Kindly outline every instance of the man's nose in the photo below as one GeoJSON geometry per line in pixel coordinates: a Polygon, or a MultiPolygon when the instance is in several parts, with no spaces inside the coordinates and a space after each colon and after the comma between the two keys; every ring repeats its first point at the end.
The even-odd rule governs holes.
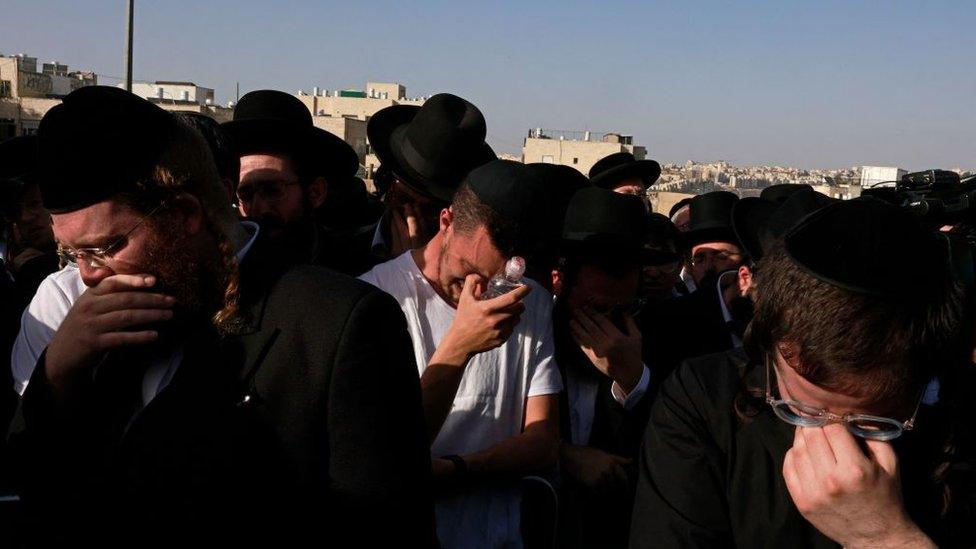
{"type": "Polygon", "coordinates": [[[115,274],[117,274],[109,268],[105,267],[100,268],[91,266],[88,260],[82,260],[77,263],[83,283],[88,287],[93,287],[106,278],[115,274]]]}

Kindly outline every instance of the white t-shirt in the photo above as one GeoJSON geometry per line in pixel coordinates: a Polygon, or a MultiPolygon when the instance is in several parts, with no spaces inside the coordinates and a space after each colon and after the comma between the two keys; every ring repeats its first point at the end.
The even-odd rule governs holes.
{"type": "Polygon", "coordinates": [[[45,278],[39,286],[29,305],[22,315],[20,331],[14,343],[11,354],[11,366],[14,388],[18,394],[23,395],[38,360],[76,300],[87,290],[77,267],[69,265],[45,278]]]}
{"type": "MultiPolygon", "coordinates": [[[[526,398],[559,393],[562,389],[562,381],[555,361],[551,319],[552,296],[534,281],[526,279],[533,288],[525,300],[525,311],[508,341],[498,348],[475,355],[467,365],[451,409],[431,449],[432,457],[469,454],[483,450],[522,432],[526,398]]],[[[414,349],[418,371],[421,375],[453,320],[457,310],[438,295],[419,269],[409,251],[394,259],[379,265],[360,277],[395,297],[405,314],[414,349]]],[[[438,534],[443,547],[520,546],[519,527],[520,498],[517,489],[509,488],[468,493],[439,500],[436,508],[438,534]]]]}

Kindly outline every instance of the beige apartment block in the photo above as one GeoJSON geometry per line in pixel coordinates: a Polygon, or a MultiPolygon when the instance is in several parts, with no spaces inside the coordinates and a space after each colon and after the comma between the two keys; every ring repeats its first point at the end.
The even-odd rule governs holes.
{"type": "MultiPolygon", "coordinates": [[[[199,86],[192,82],[180,81],[165,81],[143,82],[136,81],[132,83],[132,93],[136,95],[155,102],[162,103],[168,101],[188,103],[195,103],[199,105],[212,105],[214,101],[214,89],[199,86]]],[[[120,83],[118,87],[124,87],[124,83],[120,83]]]]}
{"type": "Polygon", "coordinates": [[[648,193],[648,198],[653,211],[667,216],[673,206],[683,199],[692,197],[694,195],[683,193],[650,190],[648,193]]]}
{"type": "Polygon", "coordinates": [[[309,93],[300,90],[297,96],[306,106],[314,116],[325,116],[354,118],[366,121],[380,110],[395,105],[422,105],[426,98],[407,98],[405,85],[397,83],[367,82],[365,90],[326,90],[316,87],[309,93]]]}
{"type": "Polygon", "coordinates": [[[629,152],[639,160],[646,158],[646,147],[634,145],[632,136],[609,133],[599,135],[586,131],[566,131],[535,129],[530,131],[523,143],[522,159],[526,163],[549,163],[570,166],[586,175],[597,161],[613,153],[629,152]]]}
{"type": "Polygon", "coordinates": [[[60,103],[62,97],[80,87],[97,84],[97,76],[91,72],[68,72],[68,66],[57,62],[42,64],[43,72],[38,72],[38,59],[21,54],[14,56],[0,56],[0,140],[20,135],[31,134],[35,132],[41,118],[54,106],[60,103]]]}
{"type": "Polygon", "coordinates": [[[368,152],[366,132],[366,122],[362,120],[344,117],[313,116],[313,124],[317,127],[325,130],[339,137],[348,143],[356,152],[362,165],[368,152]]]}

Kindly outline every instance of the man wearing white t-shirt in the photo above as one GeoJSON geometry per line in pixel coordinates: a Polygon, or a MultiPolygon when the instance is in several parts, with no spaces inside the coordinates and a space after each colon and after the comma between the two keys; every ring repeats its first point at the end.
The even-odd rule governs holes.
{"type": "Polygon", "coordinates": [[[438,535],[444,547],[490,547],[522,545],[519,533],[520,499],[517,481],[523,474],[553,467],[558,453],[558,397],[563,385],[554,359],[551,316],[552,298],[541,286],[525,278],[526,285],[500,297],[483,301],[478,299],[487,280],[502,270],[508,258],[532,250],[544,207],[544,194],[536,175],[519,163],[498,160],[473,170],[458,190],[451,207],[441,212],[438,233],[426,246],[379,265],[361,277],[394,296],[403,308],[413,342],[421,383],[424,408],[431,437],[435,480],[448,490],[438,498],[436,507],[438,535]]]}

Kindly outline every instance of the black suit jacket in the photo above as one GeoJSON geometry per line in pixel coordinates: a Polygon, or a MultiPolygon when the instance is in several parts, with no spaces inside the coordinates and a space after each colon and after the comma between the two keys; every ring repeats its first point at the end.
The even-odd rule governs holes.
{"type": "MultiPolygon", "coordinates": [[[[653,405],[638,464],[639,478],[630,539],[632,548],[782,547],[820,549],[839,547],[804,519],[796,508],[783,480],[782,469],[784,455],[791,448],[796,428],[780,420],[762,399],[747,397],[765,388],[765,368],[761,361],[751,361],[742,349],[687,360],[666,380],[653,405]]],[[[972,525],[976,506],[972,445],[957,445],[951,468],[961,472],[952,492],[953,511],[942,516],[944,490],[932,481],[934,465],[943,462],[949,411],[940,406],[921,406],[915,430],[892,443],[898,455],[903,498],[909,516],[941,547],[973,547],[976,539],[972,525]]],[[[955,440],[970,440],[971,427],[957,432],[955,440]]]]}
{"type": "MultiPolygon", "coordinates": [[[[626,547],[636,480],[636,465],[625,467],[629,479],[625,494],[618,491],[607,493],[589,491],[564,475],[561,493],[559,538],[559,547],[626,547]]],[[[564,375],[567,368],[577,368],[599,380],[593,414],[593,422],[587,446],[636,461],[653,399],[652,386],[633,409],[628,410],[614,399],[611,390],[613,380],[599,373],[580,351],[569,335],[563,331],[557,338],[557,361],[564,375]]],[[[560,418],[561,436],[564,442],[571,442],[571,414],[566,390],[560,396],[560,418]]]]}
{"type": "Polygon", "coordinates": [[[137,384],[123,373],[140,371],[128,353],[112,353],[89,381],[83,397],[66,406],[52,399],[41,360],[25,395],[11,437],[22,476],[21,492],[29,515],[37,518],[30,537],[142,544],[187,539],[254,545],[267,541],[285,545],[309,542],[330,546],[435,545],[429,451],[422,415],[418,378],[403,314],[394,299],[369,285],[317,266],[291,266],[260,240],[241,266],[242,307],[249,321],[239,335],[221,338],[205,327],[192,331],[173,382],[129,422],[137,384]]]}

